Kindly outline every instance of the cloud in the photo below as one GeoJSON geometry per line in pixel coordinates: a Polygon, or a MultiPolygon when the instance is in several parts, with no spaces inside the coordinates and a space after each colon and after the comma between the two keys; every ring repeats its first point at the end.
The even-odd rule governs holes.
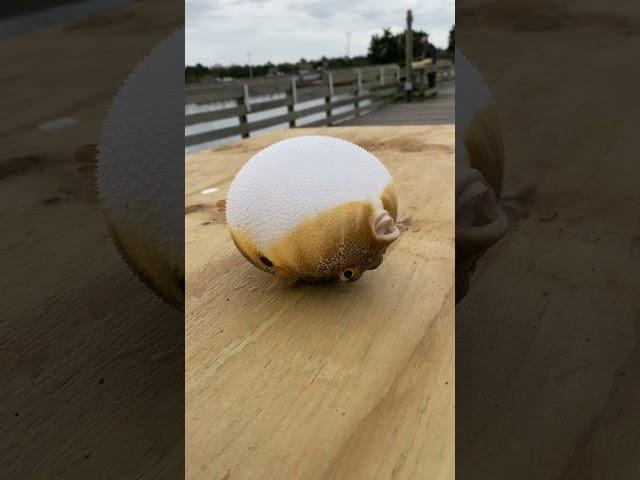
{"type": "Polygon", "coordinates": [[[433,44],[443,48],[447,45],[448,31],[455,20],[455,9],[453,0],[435,0],[428,2],[413,0],[362,0],[347,7],[345,0],[186,0],[186,49],[185,56],[187,64],[202,63],[206,65],[239,63],[246,64],[250,52],[252,63],[296,61],[303,57],[309,59],[340,56],[345,54],[347,40],[346,32],[351,32],[351,55],[366,55],[371,35],[389,26],[395,32],[403,31],[407,7],[413,9],[414,29],[429,31],[433,44]]]}

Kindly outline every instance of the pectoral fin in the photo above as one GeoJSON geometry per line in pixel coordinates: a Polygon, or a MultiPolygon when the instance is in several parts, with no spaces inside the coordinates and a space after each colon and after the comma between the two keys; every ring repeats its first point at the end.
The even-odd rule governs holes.
{"type": "Polygon", "coordinates": [[[499,205],[494,191],[480,172],[474,169],[468,169],[456,179],[456,244],[462,246],[470,248],[475,251],[483,251],[498,241],[505,235],[508,225],[508,217],[499,205]]]}

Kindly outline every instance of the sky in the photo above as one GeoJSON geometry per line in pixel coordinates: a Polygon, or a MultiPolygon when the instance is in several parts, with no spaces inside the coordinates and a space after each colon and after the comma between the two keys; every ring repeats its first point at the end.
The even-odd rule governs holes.
{"type": "Polygon", "coordinates": [[[345,55],[347,46],[346,32],[350,32],[350,56],[366,55],[370,38],[373,33],[381,33],[384,27],[390,27],[394,33],[404,30],[407,9],[413,9],[413,30],[424,30],[430,34],[430,42],[441,48],[446,48],[448,41],[448,33],[455,20],[455,0],[274,0],[186,0],[186,42],[185,61],[186,65],[243,64],[250,62],[254,64],[294,62],[304,58],[308,60],[345,55]]]}

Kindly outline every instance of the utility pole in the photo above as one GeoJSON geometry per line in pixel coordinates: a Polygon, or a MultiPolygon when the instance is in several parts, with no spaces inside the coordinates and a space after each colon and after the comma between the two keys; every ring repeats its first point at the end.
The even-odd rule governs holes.
{"type": "Polygon", "coordinates": [[[407,101],[410,101],[411,95],[411,91],[413,87],[412,82],[412,71],[413,49],[413,44],[412,23],[413,19],[411,10],[409,8],[406,15],[406,23],[405,46],[406,75],[405,84],[405,90],[407,93],[407,101]]]}
{"type": "Polygon", "coordinates": [[[253,78],[253,74],[251,62],[251,53],[249,52],[247,52],[248,63],[249,69],[249,74],[251,79],[253,78]]]}
{"type": "Polygon", "coordinates": [[[346,33],[347,41],[346,50],[346,54],[347,58],[350,58],[350,37],[352,32],[344,32],[346,33]]]}

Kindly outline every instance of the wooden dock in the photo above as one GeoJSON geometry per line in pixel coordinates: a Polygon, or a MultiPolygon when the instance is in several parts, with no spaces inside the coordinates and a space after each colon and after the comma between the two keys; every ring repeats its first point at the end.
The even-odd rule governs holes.
{"type": "Polygon", "coordinates": [[[412,102],[400,101],[393,103],[365,115],[349,119],[340,125],[345,126],[399,125],[432,125],[455,124],[455,82],[447,82],[439,87],[437,95],[433,98],[422,100],[413,100],[412,102]]]}
{"type": "Polygon", "coordinates": [[[188,479],[241,478],[361,479],[382,478],[411,479],[454,479],[454,126],[342,127],[288,130],[247,139],[186,157],[186,254],[185,377],[186,475],[188,479]],[[399,193],[399,218],[405,229],[400,239],[391,246],[382,265],[353,284],[319,284],[285,288],[248,263],[235,248],[224,225],[224,214],[218,202],[224,199],[235,173],[254,153],[280,139],[311,133],[339,136],[367,148],[385,163],[394,178],[399,193]]]}
{"type": "MultiPolygon", "coordinates": [[[[185,92],[185,106],[213,104],[221,101],[232,105],[225,108],[185,113],[185,147],[199,146],[225,139],[229,141],[240,136],[245,139],[266,129],[287,124],[292,128],[300,126],[307,128],[337,125],[355,116],[364,116],[397,100],[404,99],[407,94],[403,89],[405,78],[401,77],[400,68],[397,64],[371,65],[360,68],[346,68],[322,72],[322,81],[307,83],[294,76],[250,80],[244,79],[228,84],[198,84],[188,85],[185,92]],[[238,123],[225,126],[215,125],[215,121],[227,121],[236,119],[238,123]],[[256,113],[266,113],[266,117],[259,120],[250,116],[256,113]],[[309,117],[319,114],[320,118],[309,121],[309,117]],[[309,102],[317,102],[316,106],[309,106],[309,102]]],[[[452,81],[455,77],[454,65],[449,61],[436,65],[412,69],[413,90],[409,93],[413,101],[421,103],[423,99],[438,93],[437,99],[431,101],[431,107],[428,119],[418,106],[409,109],[412,113],[409,123],[396,113],[394,124],[453,124],[454,115],[452,81]],[[441,84],[441,92],[427,88],[426,73],[434,73],[441,84]]],[[[375,125],[385,124],[379,121],[375,125]]]]}

